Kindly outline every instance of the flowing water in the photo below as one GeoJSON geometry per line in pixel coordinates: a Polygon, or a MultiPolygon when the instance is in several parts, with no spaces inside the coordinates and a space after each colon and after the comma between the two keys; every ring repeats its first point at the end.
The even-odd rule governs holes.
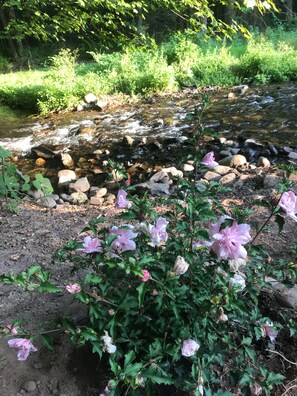
{"type": "MultiPolygon", "coordinates": [[[[13,111],[5,107],[0,107],[0,145],[14,152],[29,153],[32,148],[40,145],[62,151],[75,147],[77,151],[85,152],[84,148],[88,146],[94,150],[100,148],[103,141],[105,146],[122,141],[123,136],[140,137],[146,137],[158,139],[181,137],[192,128],[186,120],[186,115],[194,109],[201,101],[201,94],[196,90],[188,89],[177,94],[159,96],[130,105],[126,105],[101,112],[75,112],[53,115],[47,118],[30,117],[19,111],[13,111]]],[[[297,86],[292,83],[287,84],[253,87],[249,87],[244,93],[236,92],[234,99],[227,96],[232,90],[208,91],[211,103],[205,114],[203,121],[205,125],[214,129],[222,136],[229,138],[239,137],[252,138],[260,142],[269,142],[277,145],[297,147],[297,86]]]]}

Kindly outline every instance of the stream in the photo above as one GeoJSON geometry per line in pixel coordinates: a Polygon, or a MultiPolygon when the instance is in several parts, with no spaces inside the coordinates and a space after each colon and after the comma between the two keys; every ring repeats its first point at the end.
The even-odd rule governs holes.
{"type": "MultiPolygon", "coordinates": [[[[35,167],[36,152],[32,159],[31,149],[40,146],[48,148],[56,154],[68,152],[78,162],[83,156],[91,163],[95,156],[101,155],[101,159],[108,158],[110,151],[118,161],[123,157],[136,161],[143,158],[145,153],[150,160],[155,160],[157,155],[154,151],[158,146],[177,141],[180,145],[190,136],[192,127],[185,118],[201,101],[201,94],[195,89],[187,89],[178,93],[155,96],[135,103],[114,107],[108,107],[103,111],[73,112],[53,114],[45,118],[29,116],[21,112],[0,107],[1,126],[0,133],[0,146],[8,149],[17,154],[23,170],[30,173],[35,167]],[[126,145],[135,146],[133,150],[126,150],[126,145]],[[135,140],[143,144],[134,145],[135,140]]],[[[210,99],[210,106],[206,109],[203,119],[204,126],[211,128],[224,138],[245,140],[249,138],[261,143],[270,143],[278,147],[297,147],[297,87],[293,83],[249,87],[245,86],[234,87],[230,89],[206,89],[210,99]]],[[[49,167],[60,168],[56,160],[49,167]]],[[[170,156],[170,152],[164,155],[170,156]]]]}

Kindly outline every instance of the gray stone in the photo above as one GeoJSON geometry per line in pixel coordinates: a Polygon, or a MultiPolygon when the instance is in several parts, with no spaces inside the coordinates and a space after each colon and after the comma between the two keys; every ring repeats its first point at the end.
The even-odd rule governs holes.
{"type": "Polygon", "coordinates": [[[288,146],[284,146],[286,147],[283,147],[283,149],[288,155],[289,153],[294,151],[294,149],[288,146]]]}
{"type": "Polygon", "coordinates": [[[81,192],[85,193],[86,192],[90,189],[90,185],[88,180],[87,177],[83,177],[79,179],[74,183],[72,183],[68,186],[72,189],[77,192],[81,192]]]}
{"type": "Polygon", "coordinates": [[[231,151],[232,156],[233,155],[239,154],[237,153],[241,150],[238,148],[231,148],[230,153],[231,151]]]}
{"type": "Polygon", "coordinates": [[[49,198],[52,198],[53,200],[58,201],[60,197],[58,196],[60,195],[55,194],[51,194],[46,196],[49,198]]]}
{"type": "Polygon", "coordinates": [[[66,153],[62,153],[61,155],[61,159],[64,166],[68,168],[73,168],[74,166],[74,162],[70,154],[66,153]]]}
{"type": "Polygon", "coordinates": [[[83,192],[75,192],[71,194],[71,196],[73,199],[73,203],[76,204],[83,204],[87,202],[88,202],[88,198],[86,194],[83,192]]]}
{"type": "Polygon", "coordinates": [[[232,155],[229,156],[224,158],[218,161],[220,165],[226,166],[230,166],[231,162],[231,161],[233,157],[232,155]]]}
{"type": "Polygon", "coordinates": [[[87,94],[84,98],[85,102],[88,104],[96,104],[96,103],[98,99],[95,94],[91,93],[87,94]]]}
{"type": "Polygon", "coordinates": [[[231,149],[229,150],[227,149],[223,149],[225,150],[221,150],[219,153],[220,157],[227,157],[231,155],[231,149]]]}
{"type": "Polygon", "coordinates": [[[297,308],[297,288],[296,286],[292,288],[288,288],[283,284],[279,282],[272,278],[267,278],[266,281],[270,282],[271,285],[274,291],[276,299],[280,305],[286,308],[290,308],[296,310],[297,308]]]}
{"type": "Polygon", "coordinates": [[[64,169],[60,171],[59,170],[58,175],[59,178],[58,183],[60,185],[67,184],[77,179],[76,173],[72,170],[64,169]]]}
{"type": "Polygon", "coordinates": [[[63,192],[60,196],[63,201],[72,203],[74,200],[74,198],[70,195],[64,193],[63,192]]]}
{"type": "Polygon", "coordinates": [[[153,175],[150,179],[149,183],[158,183],[156,182],[168,183],[170,180],[168,173],[163,170],[161,170],[153,175]]]}
{"type": "Polygon", "coordinates": [[[288,154],[288,158],[296,160],[297,158],[297,152],[291,152],[288,154]]]}
{"type": "Polygon", "coordinates": [[[37,190],[31,189],[27,191],[27,195],[36,200],[40,199],[41,198],[45,195],[41,190],[37,190]]]}
{"type": "Polygon", "coordinates": [[[170,194],[169,189],[169,184],[165,183],[150,183],[149,182],[148,187],[150,190],[152,195],[164,195],[164,194],[168,195],[170,194]]]}
{"type": "Polygon", "coordinates": [[[23,385],[23,389],[27,392],[34,392],[36,390],[37,386],[35,382],[33,381],[28,381],[23,385]]]}
{"type": "Polygon", "coordinates": [[[259,167],[270,168],[271,165],[269,160],[265,157],[261,156],[261,158],[260,156],[257,162],[257,166],[259,167]]]}
{"type": "Polygon", "coordinates": [[[237,187],[235,188],[241,189],[243,186],[251,177],[250,175],[243,174],[239,176],[239,178],[234,185],[234,187],[237,187]]]}
{"type": "Polygon", "coordinates": [[[41,197],[37,202],[43,206],[49,208],[55,208],[57,206],[57,202],[52,198],[48,196],[43,196],[45,197],[41,197]]]}
{"type": "Polygon", "coordinates": [[[278,151],[275,147],[274,145],[270,144],[268,144],[268,148],[270,152],[273,156],[277,156],[278,155],[278,151]]]}
{"type": "Polygon", "coordinates": [[[226,185],[230,184],[234,182],[236,178],[237,177],[235,173],[231,172],[233,173],[229,173],[225,175],[219,180],[220,184],[226,185]]]}
{"type": "Polygon", "coordinates": [[[96,205],[101,206],[104,202],[104,198],[100,197],[99,197],[94,196],[90,198],[90,204],[92,205],[96,205]]]}

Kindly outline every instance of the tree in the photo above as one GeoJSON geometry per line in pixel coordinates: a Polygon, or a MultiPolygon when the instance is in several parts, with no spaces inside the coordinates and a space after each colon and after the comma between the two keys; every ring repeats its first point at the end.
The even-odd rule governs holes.
{"type": "Polygon", "coordinates": [[[145,30],[145,21],[153,12],[160,11],[174,16],[179,26],[189,27],[201,30],[207,30],[212,34],[222,33],[227,35],[240,27],[234,19],[234,10],[237,9],[239,13],[246,7],[257,7],[261,12],[274,7],[274,0],[182,0],[117,0],[73,0],[69,1],[61,0],[6,0],[0,0],[0,38],[2,45],[8,49],[11,56],[15,60],[21,56],[23,40],[27,38],[45,42],[65,40],[70,33],[83,41],[92,43],[96,42],[101,44],[103,48],[122,43],[126,40],[136,36],[145,30]],[[222,11],[219,15],[215,13],[220,7],[222,11]]]}

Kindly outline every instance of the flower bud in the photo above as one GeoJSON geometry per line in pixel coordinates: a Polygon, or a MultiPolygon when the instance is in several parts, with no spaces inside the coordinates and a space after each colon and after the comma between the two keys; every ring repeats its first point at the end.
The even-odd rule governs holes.
{"type": "Polygon", "coordinates": [[[177,277],[178,276],[184,274],[188,269],[189,268],[189,264],[185,261],[183,257],[179,256],[177,256],[174,267],[173,266],[173,271],[177,277]]]}

